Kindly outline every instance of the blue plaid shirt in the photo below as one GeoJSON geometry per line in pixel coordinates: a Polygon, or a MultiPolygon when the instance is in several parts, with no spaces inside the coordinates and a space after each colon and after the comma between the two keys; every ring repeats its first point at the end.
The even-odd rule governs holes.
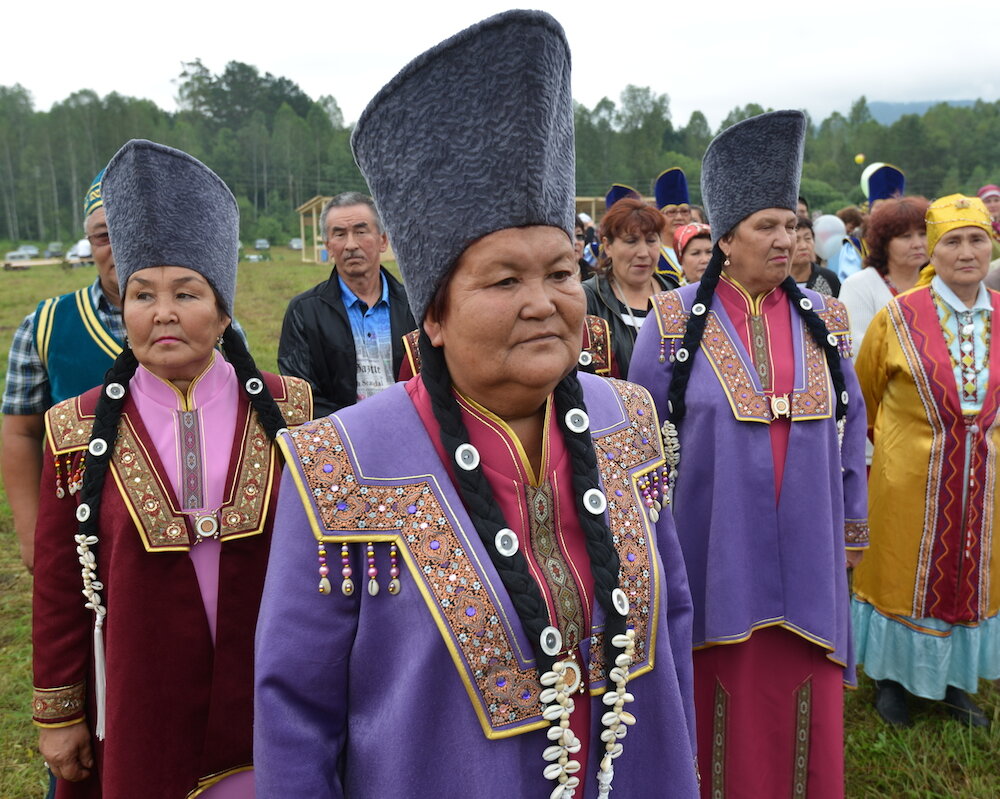
{"type": "MultiPolygon", "coordinates": [[[[36,347],[34,325],[35,310],[24,318],[14,334],[9,354],[6,379],[1,410],[3,414],[16,415],[41,414],[48,410],[49,378],[36,347]]],[[[90,299],[97,310],[97,319],[117,341],[124,342],[126,333],[121,309],[114,306],[109,302],[102,289],[98,277],[89,288],[90,299]]],[[[232,325],[246,342],[245,333],[234,318],[232,325]]]]}

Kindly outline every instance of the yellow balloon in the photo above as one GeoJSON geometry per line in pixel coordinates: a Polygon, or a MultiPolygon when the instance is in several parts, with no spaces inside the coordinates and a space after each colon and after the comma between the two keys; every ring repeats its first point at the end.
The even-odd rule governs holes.
{"type": "Polygon", "coordinates": [[[863,164],[865,160],[865,156],[862,152],[855,155],[854,160],[856,164],[863,164]]]}

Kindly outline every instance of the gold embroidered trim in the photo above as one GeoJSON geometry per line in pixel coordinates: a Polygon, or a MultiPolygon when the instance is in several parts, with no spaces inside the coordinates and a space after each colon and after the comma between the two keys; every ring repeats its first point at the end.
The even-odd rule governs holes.
{"type": "Polygon", "coordinates": [[[587,314],[585,318],[583,342],[583,349],[591,355],[591,365],[594,373],[603,376],[610,374],[611,370],[611,359],[610,328],[607,321],[601,317],[587,314]]]}
{"type": "Polygon", "coordinates": [[[59,726],[63,726],[74,717],[83,715],[85,704],[85,684],[81,682],[74,685],[51,689],[34,688],[32,705],[33,717],[35,721],[43,724],[56,722],[60,722],[59,726]]]}
{"type": "Polygon", "coordinates": [[[845,540],[848,545],[861,545],[869,543],[869,526],[867,520],[845,520],[845,540]]]}
{"type": "MultiPolygon", "coordinates": [[[[739,355],[739,349],[721,323],[717,314],[710,309],[700,347],[706,354],[728,397],[735,417],[742,421],[759,421],[769,423],[774,418],[769,397],[760,390],[751,375],[752,365],[739,355]]],[[[831,414],[831,387],[825,356],[806,330],[801,337],[804,351],[801,356],[806,379],[805,389],[790,394],[792,419],[828,418],[831,414]]],[[[662,338],[677,338],[683,336],[688,316],[678,292],[673,291],[653,296],[662,338]]],[[[819,312],[829,316],[836,336],[840,331],[841,317],[838,310],[844,307],[830,298],[826,298],[837,305],[819,312]]]]}

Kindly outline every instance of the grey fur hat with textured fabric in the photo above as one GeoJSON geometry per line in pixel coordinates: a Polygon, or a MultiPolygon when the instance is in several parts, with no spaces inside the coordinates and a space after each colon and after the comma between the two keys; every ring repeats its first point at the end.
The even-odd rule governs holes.
{"type": "Polygon", "coordinates": [[[763,114],[741,121],[720,133],[709,145],[703,158],[701,178],[702,197],[711,223],[713,245],[749,215],[765,208],[786,208],[793,211],[797,209],[806,127],[805,115],[796,110],[783,110],[763,114]]]}
{"type": "Polygon", "coordinates": [[[573,239],[575,212],[575,159],[569,47],[561,25],[549,15],[539,11],[510,11],[491,17],[451,37],[413,60],[374,97],[362,114],[352,137],[352,149],[385,224],[403,276],[412,312],[420,322],[437,289],[462,252],[477,239],[502,229],[532,225],[560,227],[573,239]]]}
{"type": "Polygon", "coordinates": [[[224,182],[204,164],[182,151],[146,140],[135,139],[126,143],[111,159],[102,178],[102,195],[118,278],[123,293],[129,277],[138,270],[155,266],[180,266],[190,268],[203,276],[215,290],[227,313],[231,317],[235,293],[239,243],[239,214],[235,198],[224,182]]]}

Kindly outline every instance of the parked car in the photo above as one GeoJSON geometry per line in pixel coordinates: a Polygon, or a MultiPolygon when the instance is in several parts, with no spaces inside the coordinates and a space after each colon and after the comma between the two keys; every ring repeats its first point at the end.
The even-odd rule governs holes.
{"type": "Polygon", "coordinates": [[[289,241],[289,248],[293,250],[303,250],[303,240],[297,237],[293,238],[289,241]]]}
{"type": "Polygon", "coordinates": [[[89,239],[83,238],[71,247],[66,256],[68,260],[90,261],[92,257],[92,251],[89,239]]]}
{"type": "Polygon", "coordinates": [[[6,253],[4,261],[10,261],[27,260],[31,258],[31,254],[22,248],[17,249],[17,250],[6,253]]]}
{"type": "Polygon", "coordinates": [[[38,247],[28,244],[30,245],[22,245],[19,247],[19,251],[26,253],[28,258],[34,258],[39,255],[39,251],[38,247]]]}
{"type": "Polygon", "coordinates": [[[266,239],[256,239],[253,247],[257,250],[266,250],[270,249],[270,242],[266,239]]]}
{"type": "Polygon", "coordinates": [[[44,252],[44,258],[51,258],[62,257],[64,252],[63,243],[57,241],[55,242],[50,242],[44,252]]]}

